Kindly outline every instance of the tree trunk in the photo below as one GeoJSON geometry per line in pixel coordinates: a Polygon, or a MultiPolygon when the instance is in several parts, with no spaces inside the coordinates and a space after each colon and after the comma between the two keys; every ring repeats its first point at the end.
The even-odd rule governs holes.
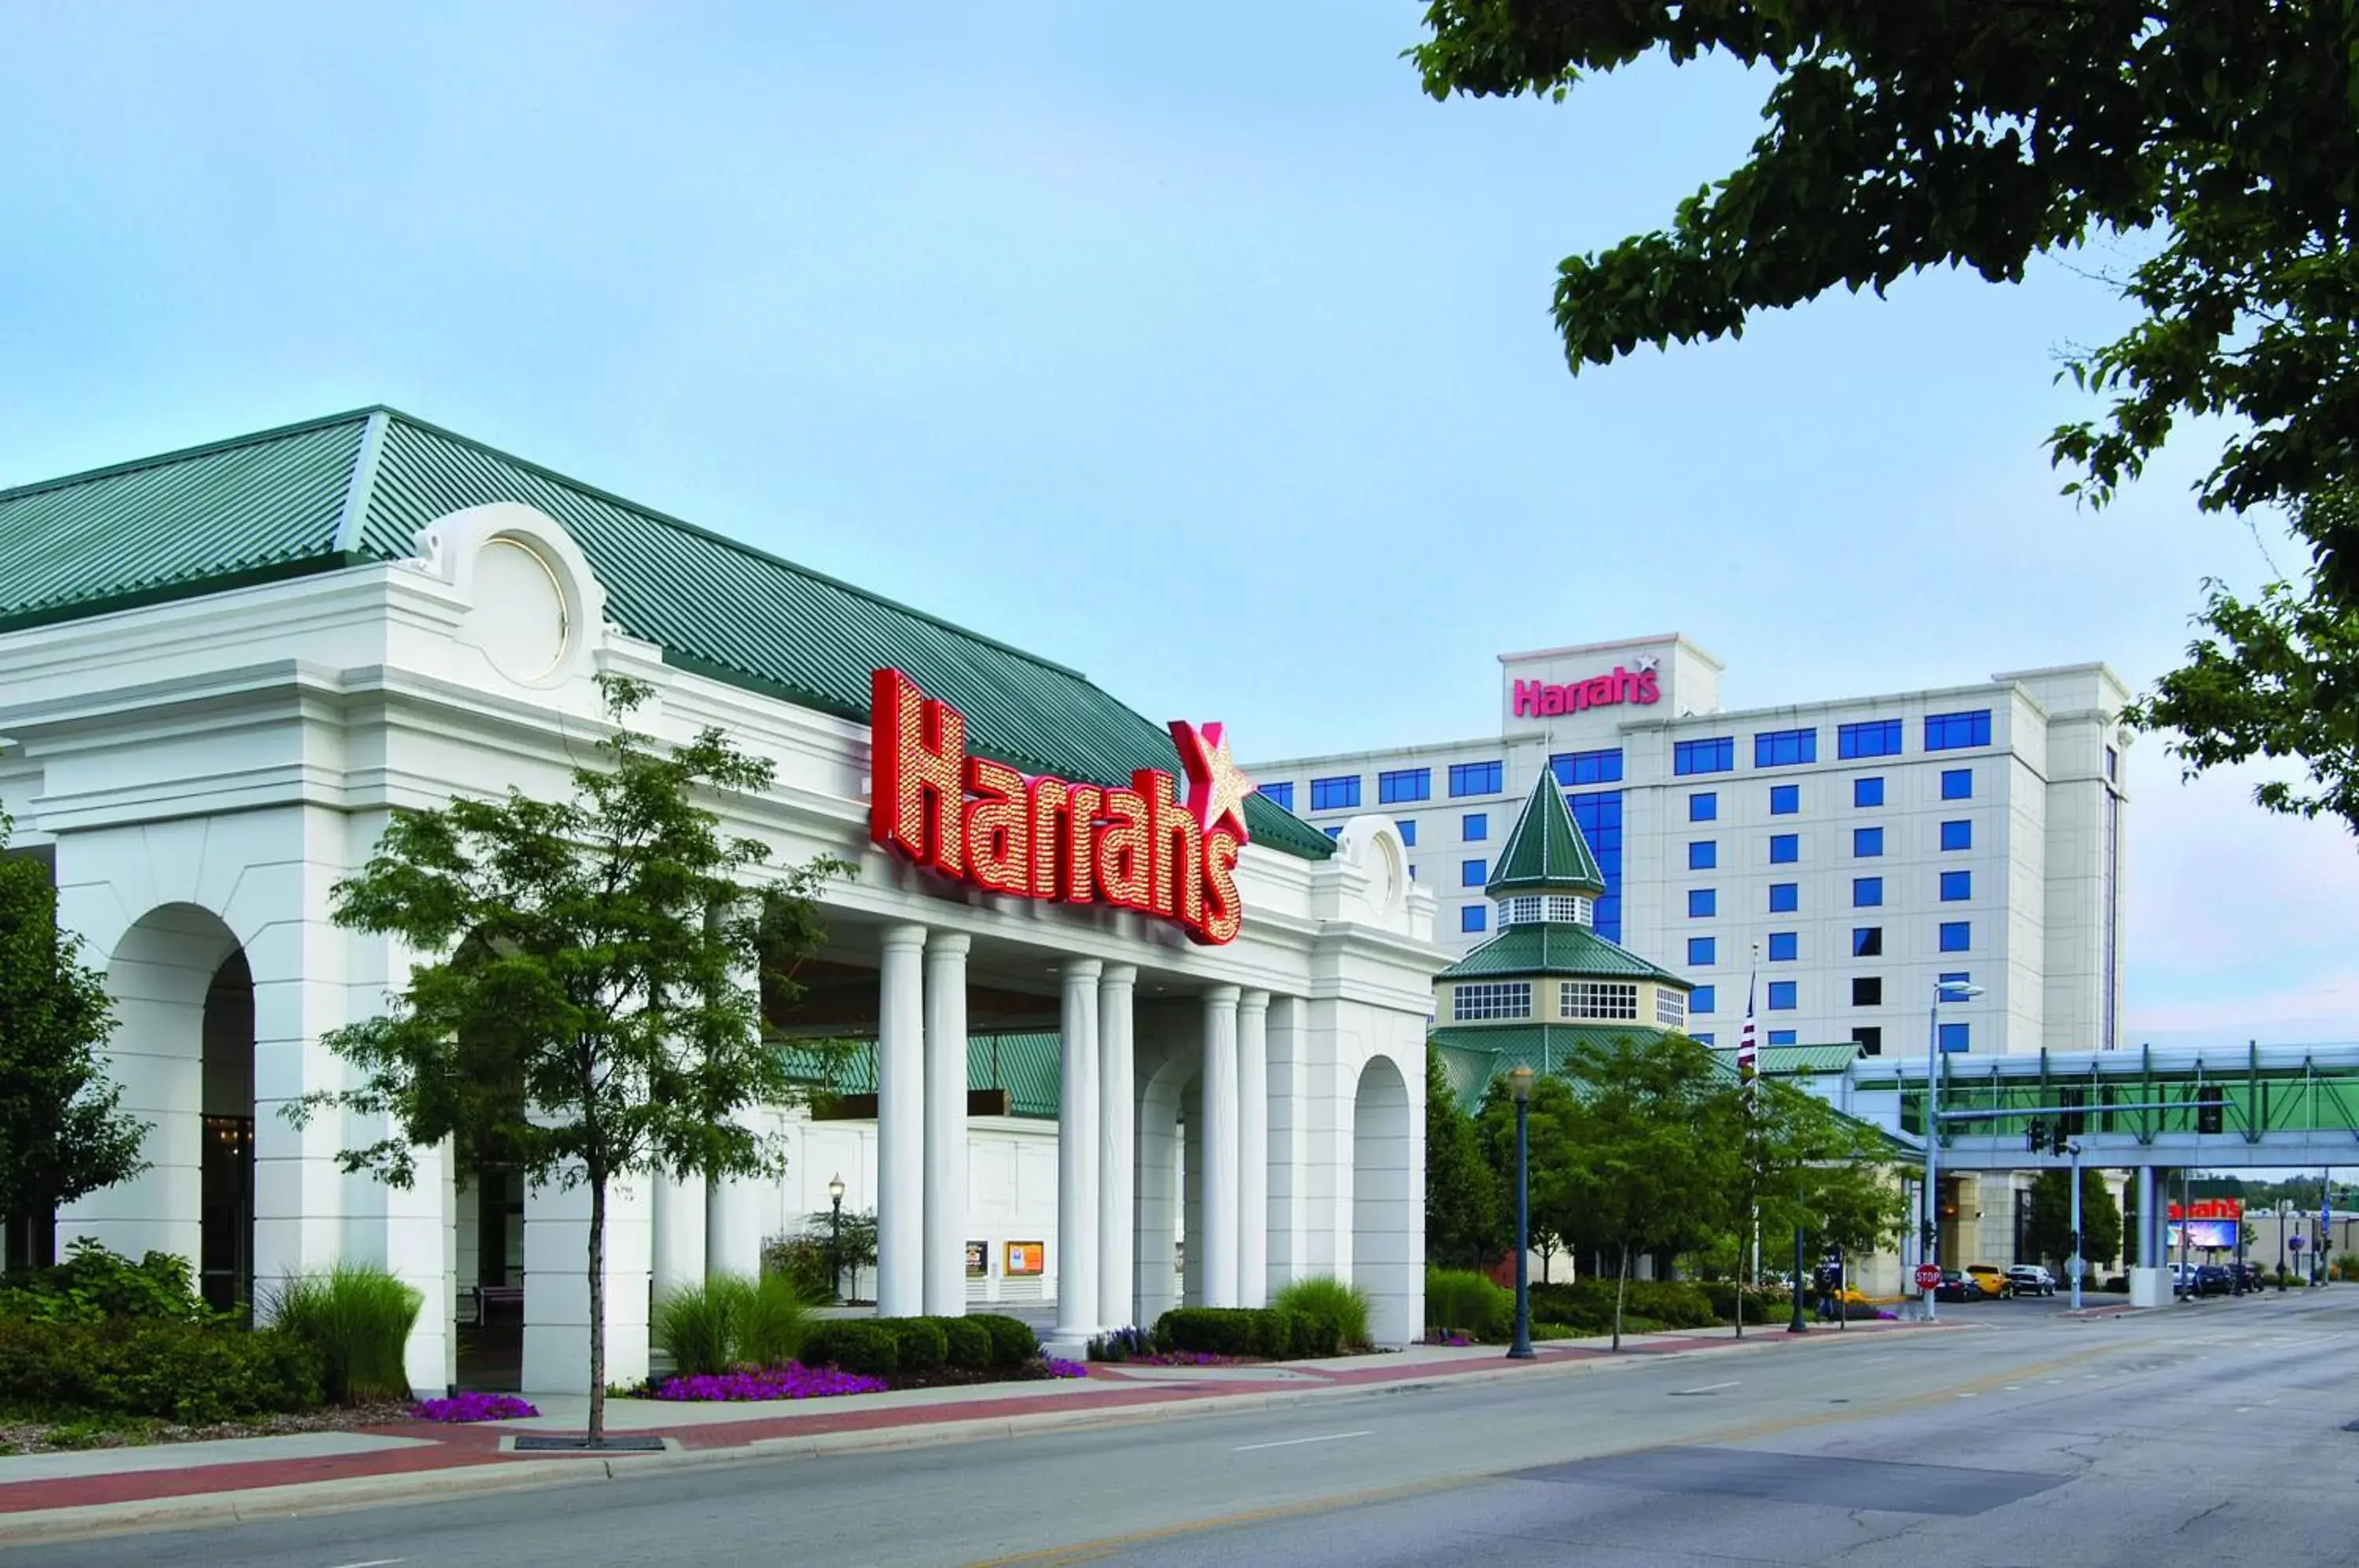
{"type": "Polygon", "coordinates": [[[1625,1294],[1628,1279],[1630,1247],[1625,1238],[1621,1247],[1621,1258],[1614,1307],[1611,1348],[1617,1353],[1621,1345],[1625,1294]]]}
{"type": "Polygon", "coordinates": [[[1837,1286],[1837,1321],[1839,1332],[1847,1328],[1849,1283],[1843,1250],[1838,1247],[1835,1250],[1837,1286]]]}
{"type": "Polygon", "coordinates": [[[603,1446],[605,1405],[605,1348],[604,1279],[606,1185],[603,1173],[590,1177],[591,1210],[589,1244],[590,1363],[589,1414],[586,1436],[589,1448],[603,1446]]]}

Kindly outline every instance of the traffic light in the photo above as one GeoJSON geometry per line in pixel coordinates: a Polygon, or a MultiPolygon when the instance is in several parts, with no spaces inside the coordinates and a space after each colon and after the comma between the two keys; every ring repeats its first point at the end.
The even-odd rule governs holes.
{"type": "Polygon", "coordinates": [[[2199,1089],[2198,1130],[2199,1134],[2217,1134],[2223,1131],[2224,1087],[2206,1086],[2199,1089]]]}
{"type": "Polygon", "coordinates": [[[2035,1117],[2028,1120],[2026,1137],[2027,1149],[2033,1153],[2043,1153],[2048,1146],[2048,1129],[2046,1122],[2042,1118],[2035,1117]]]}

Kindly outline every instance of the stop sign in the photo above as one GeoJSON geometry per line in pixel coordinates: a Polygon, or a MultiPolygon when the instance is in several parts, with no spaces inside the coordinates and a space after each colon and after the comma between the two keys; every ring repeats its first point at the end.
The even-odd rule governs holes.
{"type": "Polygon", "coordinates": [[[1938,1266],[1928,1263],[1918,1266],[1915,1271],[1915,1282],[1919,1290],[1932,1290],[1940,1285],[1942,1272],[1938,1266]]]}

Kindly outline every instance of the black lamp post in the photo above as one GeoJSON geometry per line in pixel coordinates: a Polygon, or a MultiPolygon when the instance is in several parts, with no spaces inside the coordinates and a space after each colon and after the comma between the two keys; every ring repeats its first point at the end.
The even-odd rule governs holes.
{"type": "Polygon", "coordinates": [[[842,1203],[846,1188],[839,1172],[831,1180],[827,1189],[832,1203],[832,1225],[830,1256],[832,1288],[838,1301],[844,1300],[841,1274],[841,1225],[842,1203]]]}
{"type": "Polygon", "coordinates": [[[1804,1280],[1806,1234],[1799,1220],[1794,1228],[1794,1258],[1791,1314],[1787,1332],[1793,1334],[1803,1334],[1809,1331],[1802,1306],[1804,1280]]]}
{"type": "Polygon", "coordinates": [[[1513,1340],[1507,1354],[1509,1358],[1525,1359],[1536,1356],[1529,1335],[1528,1255],[1528,1101],[1536,1074],[1529,1066],[1519,1066],[1510,1071],[1509,1079],[1516,1109],[1516,1252],[1515,1257],[1516,1289],[1513,1340]]]}

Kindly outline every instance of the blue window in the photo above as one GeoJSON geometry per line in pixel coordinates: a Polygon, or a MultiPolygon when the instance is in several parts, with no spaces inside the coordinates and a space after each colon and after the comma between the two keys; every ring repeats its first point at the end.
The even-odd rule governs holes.
{"type": "Polygon", "coordinates": [[[1799,785],[1774,785],[1770,791],[1770,814],[1795,814],[1799,812],[1799,785]]]}
{"type": "Polygon", "coordinates": [[[1899,719],[1890,719],[1839,725],[1838,756],[1844,759],[1899,755],[1902,749],[1902,724],[1899,719]]]}
{"type": "Polygon", "coordinates": [[[1450,769],[1450,794],[1453,797],[1498,793],[1504,791],[1504,763],[1501,759],[1474,763],[1452,765],[1450,769]]]}
{"type": "Polygon", "coordinates": [[[1854,828],[1853,838],[1853,852],[1855,858],[1880,857],[1884,853],[1884,840],[1885,831],[1882,827],[1854,828]]]}
{"type": "Polygon", "coordinates": [[[1794,981],[1771,981],[1767,986],[1767,1007],[1770,1010],[1794,1010],[1797,1007],[1798,983],[1794,981]]]}
{"type": "Polygon", "coordinates": [[[1943,1052],[1963,1052],[1970,1050],[1969,1024],[1962,1022],[1943,1022],[1939,1027],[1940,1050],[1943,1052]]]}
{"type": "Polygon", "coordinates": [[[1938,985],[1945,990],[1951,985],[1963,986],[1971,983],[1970,972],[1951,972],[1938,975],[1938,985]]]}
{"type": "Polygon", "coordinates": [[[1768,842],[1770,864],[1791,864],[1799,861],[1799,835],[1794,833],[1772,834],[1768,842]]]}
{"type": "Polygon", "coordinates": [[[1487,927],[1488,906],[1480,904],[1465,906],[1461,911],[1461,931],[1465,933],[1478,933],[1485,931],[1487,927]]]}
{"type": "Polygon", "coordinates": [[[1973,846],[1972,821],[1968,820],[1944,821],[1940,825],[1940,849],[1944,851],[1970,850],[1973,846]]]}
{"type": "Polygon", "coordinates": [[[1484,886],[1486,879],[1486,862],[1480,858],[1463,860],[1462,864],[1462,887],[1477,887],[1484,886]]]}
{"type": "Polygon", "coordinates": [[[1617,789],[1568,794],[1565,799],[1569,810],[1594,854],[1608,891],[1594,901],[1593,927],[1601,935],[1618,942],[1621,932],[1619,920],[1623,833],[1623,794],[1617,789]]]}
{"type": "Polygon", "coordinates": [[[1971,951],[1971,921],[1960,921],[1941,922],[1939,929],[1939,951],[1946,953],[1971,951]]]}
{"type": "Polygon", "coordinates": [[[1332,842],[1340,840],[1341,825],[1326,827],[1323,831],[1332,842]]]}
{"type": "Polygon", "coordinates": [[[1709,822],[1717,820],[1717,806],[1716,792],[1701,791],[1690,794],[1688,800],[1689,810],[1688,819],[1691,822],[1709,822]]]}
{"type": "Polygon", "coordinates": [[[1971,768],[1944,769],[1940,777],[1940,798],[1944,800],[1963,800],[1973,798],[1973,772],[1971,768]]]}
{"type": "Polygon", "coordinates": [[[1966,870],[1941,872],[1940,879],[1940,898],[1941,901],[1961,901],[1971,899],[1971,872],[1966,870]]]}
{"type": "Polygon", "coordinates": [[[1855,808],[1882,807],[1885,803],[1885,779],[1880,776],[1855,778],[1853,782],[1854,803],[1855,808]]]}
{"type": "MultiPolygon", "coordinates": [[[[1714,1037],[1710,1031],[1692,1036],[1698,1042],[1709,1046],[1714,1044],[1714,1037]]],[[[1695,1010],[1691,1003],[1690,1011],[1695,1010]]]]}
{"type": "Polygon", "coordinates": [[[1427,768],[1383,772],[1379,774],[1379,803],[1401,803],[1430,800],[1431,789],[1431,770],[1427,768]]]}
{"type": "Polygon", "coordinates": [[[1767,940],[1767,957],[1770,962],[1792,962],[1798,959],[1798,932],[1771,932],[1767,940]]]}
{"type": "Polygon", "coordinates": [[[1688,866],[1690,870],[1712,869],[1716,867],[1716,840],[1690,841],[1688,846],[1688,866]]]}
{"type": "Polygon", "coordinates": [[[1716,939],[1712,937],[1698,937],[1687,939],[1687,963],[1691,966],[1709,966],[1716,964],[1716,939]]]}
{"type": "Polygon", "coordinates": [[[1799,887],[1797,883],[1771,884],[1768,889],[1768,909],[1770,912],[1791,912],[1799,909],[1799,887]]]}
{"type": "Polygon", "coordinates": [[[1991,710],[1930,715],[1924,720],[1924,749],[1928,751],[1987,746],[1992,741],[1991,710]]]}
{"type": "Polygon", "coordinates": [[[1791,1046],[1798,1043],[1798,1031],[1791,1029],[1775,1029],[1768,1031],[1765,1042],[1771,1046],[1791,1046]]]}
{"type": "Polygon", "coordinates": [[[1282,809],[1290,812],[1293,809],[1294,800],[1294,784],[1289,782],[1260,785],[1258,792],[1282,809]]]}
{"type": "Polygon", "coordinates": [[[1689,998],[1689,1011],[1692,1014],[1709,1014],[1716,1011],[1716,987],[1710,985],[1695,987],[1689,998]]]}
{"type": "Polygon", "coordinates": [[[1310,804],[1313,811],[1355,808],[1361,803],[1361,779],[1358,775],[1312,779],[1310,785],[1310,804]]]}
{"type": "Polygon", "coordinates": [[[1482,812],[1464,813],[1462,819],[1462,841],[1468,843],[1487,842],[1487,813],[1482,812]]]}
{"type": "Polygon", "coordinates": [[[1853,885],[1853,904],[1854,908],[1880,907],[1883,902],[1883,878],[1879,877],[1854,877],[1853,885]]]}
{"type": "Polygon", "coordinates": [[[1787,731],[1757,733],[1755,736],[1755,768],[1767,768],[1812,763],[1816,761],[1816,728],[1806,728],[1787,731]]]}
{"type": "Polygon", "coordinates": [[[1726,736],[1712,739],[1677,742],[1674,748],[1674,775],[1686,775],[1732,771],[1734,767],[1734,736],[1726,736]]]}
{"type": "Polygon", "coordinates": [[[1716,889],[1709,888],[1690,889],[1687,896],[1688,914],[1690,919],[1713,918],[1716,914],[1716,889]]]}
{"type": "Polygon", "coordinates": [[[1417,822],[1413,819],[1397,821],[1396,825],[1406,846],[1414,847],[1417,844],[1417,822]]]}
{"type": "Polygon", "coordinates": [[[1879,927],[1853,928],[1852,936],[1852,950],[1855,957],[1880,956],[1883,953],[1883,928],[1879,927]]]}
{"type": "Polygon", "coordinates": [[[1550,765],[1560,786],[1568,788],[1621,781],[1623,778],[1623,751],[1617,748],[1556,755],[1550,758],[1550,765]]]}

